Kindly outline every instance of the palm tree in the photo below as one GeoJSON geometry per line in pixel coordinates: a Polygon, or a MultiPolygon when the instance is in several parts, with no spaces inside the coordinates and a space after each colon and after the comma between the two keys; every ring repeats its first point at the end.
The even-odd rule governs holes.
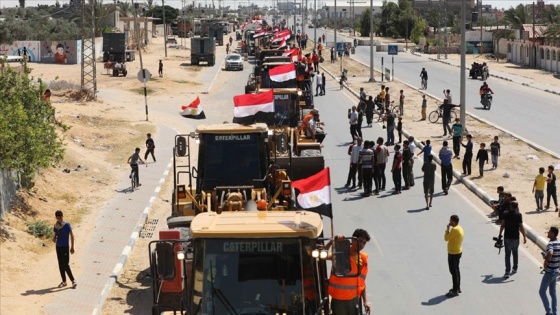
{"type": "Polygon", "coordinates": [[[552,43],[557,46],[560,44],[560,24],[556,23],[558,24],[553,24],[549,25],[547,29],[545,30],[543,35],[545,39],[547,39],[548,42],[552,43]]]}
{"type": "Polygon", "coordinates": [[[519,4],[518,6],[514,8],[512,7],[504,12],[504,20],[510,25],[512,29],[521,29],[523,24],[527,24],[530,20],[529,15],[527,8],[523,4],[519,4]]]}
{"type": "Polygon", "coordinates": [[[544,13],[544,23],[553,24],[559,23],[560,21],[560,5],[558,5],[554,7],[551,6],[546,8],[545,12],[544,13]]]}
{"type": "Polygon", "coordinates": [[[146,7],[146,11],[150,12],[151,11],[157,6],[157,2],[156,4],[154,0],[147,0],[145,3],[146,7]]]}

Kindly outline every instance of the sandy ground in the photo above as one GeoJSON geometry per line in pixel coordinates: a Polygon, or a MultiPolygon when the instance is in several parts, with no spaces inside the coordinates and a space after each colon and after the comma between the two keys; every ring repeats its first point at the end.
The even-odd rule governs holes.
{"type": "MultiPolygon", "coordinates": [[[[482,123],[468,116],[466,125],[469,132],[473,137],[475,156],[480,144],[484,142],[488,148],[494,136],[499,136],[502,152],[497,170],[491,170],[491,162],[485,166],[483,178],[478,176],[478,162],[472,161],[472,174],[469,178],[492,196],[498,196],[495,192],[497,186],[503,186],[515,196],[520,204],[521,211],[524,215],[524,221],[545,237],[549,226],[557,222],[558,214],[552,210],[537,212],[532,190],[534,178],[538,173],[538,168],[542,166],[555,165],[559,162],[551,156],[535,150],[523,142],[488,125],[482,123]],[[504,177],[505,173],[509,174],[508,178],[504,177]]],[[[443,140],[448,140],[451,146],[451,139],[442,137],[443,131],[441,123],[433,124],[428,121],[421,121],[421,112],[422,92],[410,88],[399,82],[384,82],[390,89],[392,98],[397,105],[400,89],[404,90],[405,100],[403,122],[403,128],[420,141],[431,140],[433,148],[432,152],[438,152],[442,145],[443,140]]],[[[382,82],[369,83],[369,69],[350,59],[344,59],[344,66],[349,72],[349,86],[356,91],[363,86],[368,94],[377,95],[382,82]]],[[[495,70],[529,77],[536,82],[552,84],[557,80],[552,74],[537,70],[525,69],[510,64],[492,62],[490,67],[495,70]]],[[[339,63],[323,63],[322,65],[334,74],[340,73],[339,63]]],[[[435,109],[439,101],[428,98],[428,114],[435,109]]],[[[454,170],[462,170],[462,160],[453,159],[454,170]]],[[[483,209],[487,209],[487,215],[491,212],[490,208],[477,200],[483,209]]],[[[455,185],[466,192],[467,196],[474,196],[461,185],[455,185]]],[[[455,55],[449,55],[449,58],[460,58],[455,55]]],[[[474,56],[467,60],[476,60],[474,56]]],[[[464,153],[463,147],[460,154],[464,153]]],[[[420,199],[419,204],[424,202],[420,199]]]]}
{"type": "MultiPolygon", "coordinates": [[[[20,314],[27,313],[41,314],[43,307],[49,303],[59,281],[53,242],[35,238],[26,233],[26,221],[45,220],[50,224],[54,223],[53,213],[57,209],[64,209],[66,219],[73,224],[77,239],[77,248],[93,229],[88,223],[96,217],[98,208],[115,195],[116,178],[121,174],[132,143],[143,144],[145,132],[156,131],[155,125],[132,116],[126,105],[107,99],[87,103],[73,100],[67,90],[54,90],[52,100],[59,120],[72,127],[67,132],[60,132],[67,145],[67,156],[60,166],[41,172],[31,193],[23,195],[29,207],[21,207],[11,213],[1,222],[0,245],[0,313],[20,314]],[[65,168],[72,170],[68,173],[62,172],[65,168]],[[84,166],[76,171],[78,165],[84,166]],[[73,187],[88,187],[79,189],[73,187]]],[[[503,185],[518,198],[527,223],[543,234],[548,226],[558,215],[552,211],[536,213],[530,187],[539,166],[545,166],[556,162],[551,157],[536,151],[521,142],[469,118],[467,122],[470,132],[475,135],[475,143],[489,142],[494,135],[500,136],[503,152],[498,170],[485,172],[484,178],[476,178],[477,166],[473,161],[473,180],[492,194],[498,185],[503,185]],[[536,155],[539,160],[526,160],[529,155],[536,155]],[[509,173],[509,178],[502,177],[505,172],[509,173]]],[[[156,39],[143,54],[143,62],[154,76],[149,85],[151,95],[165,96],[180,89],[184,95],[200,89],[197,79],[201,68],[188,66],[187,50],[168,48],[168,57],[164,57],[162,39],[156,39]],[[157,78],[157,62],[162,58],[165,66],[165,79],[157,78]]],[[[145,256],[148,239],[139,239],[119,280],[111,292],[104,309],[103,314],[145,314],[151,302],[150,278],[146,277],[148,264],[145,256]]],[[[398,82],[390,82],[389,86],[394,100],[398,90],[404,89],[406,94],[404,128],[421,140],[431,139],[436,152],[441,145],[441,125],[419,120],[421,93],[407,88],[398,82]]],[[[126,78],[110,78],[99,65],[98,69],[98,88],[118,88],[134,102],[142,104],[141,85],[134,76],[140,68],[138,59],[128,65],[130,75],[126,78]]],[[[80,65],[64,65],[64,76],[60,79],[61,65],[32,64],[32,75],[48,82],[55,81],[61,85],[80,84],[80,65]]],[[[368,93],[378,92],[380,83],[367,83],[368,71],[353,61],[345,61],[345,66],[351,73],[360,73],[360,77],[350,77],[349,84],[356,90],[363,86],[368,93]]],[[[159,198],[154,204],[151,217],[163,217],[168,208],[170,185],[165,183],[159,198]]],[[[79,275],[80,269],[76,263],[83,254],[79,249],[71,260],[74,273],[79,275]]],[[[550,80],[551,74],[531,73],[526,75],[536,80],[550,80]]],[[[324,63],[326,67],[338,74],[338,64],[331,65],[324,63]]],[[[489,209],[478,199],[470,198],[483,209],[489,209]]],[[[455,186],[468,196],[473,196],[461,185],[455,186]]],[[[436,100],[429,100],[429,111],[435,108],[436,100]]],[[[527,248],[538,255],[534,245],[526,244],[527,248]]],[[[455,167],[459,169],[461,160],[454,160],[455,167]]],[[[499,64],[491,67],[507,68],[507,64],[499,64]]],[[[158,229],[166,222],[160,220],[158,229]]],[[[515,70],[519,76],[521,71],[515,70]]]]}
{"type": "MultiPolygon", "coordinates": [[[[52,104],[56,110],[56,118],[71,128],[65,132],[59,127],[59,134],[66,144],[66,156],[60,166],[39,172],[35,186],[30,193],[21,194],[27,205],[19,207],[7,215],[0,223],[0,300],[0,313],[19,314],[29,313],[42,314],[42,308],[49,303],[60,281],[53,242],[49,239],[38,239],[27,233],[26,223],[43,219],[50,227],[54,222],[54,210],[63,209],[66,220],[72,224],[76,238],[76,254],[71,257],[71,265],[74,275],[79,277],[80,271],[79,261],[84,253],[79,250],[94,228],[87,223],[96,219],[98,209],[115,195],[117,179],[128,166],[124,163],[135,146],[143,146],[146,132],[157,132],[155,125],[133,115],[129,104],[122,104],[110,99],[99,99],[94,102],[77,101],[70,96],[72,87],[80,87],[80,65],[30,64],[33,77],[49,82],[53,91],[52,104]],[[71,173],[64,173],[63,169],[69,169],[71,173]],[[59,86],[67,88],[55,90],[59,86]]],[[[178,95],[185,95],[201,88],[197,80],[202,67],[190,67],[189,50],[168,48],[168,57],[164,57],[163,39],[155,39],[143,54],[143,63],[153,76],[148,85],[150,96],[178,95]],[[163,59],[165,78],[157,77],[158,59],[163,59]]],[[[125,93],[132,103],[143,104],[142,84],[135,78],[140,66],[138,53],[135,61],[127,63],[129,74],[126,78],[108,76],[101,62],[98,63],[97,72],[98,89],[118,89],[121,93],[125,93]]],[[[161,207],[156,201],[155,208],[161,207]]]]}

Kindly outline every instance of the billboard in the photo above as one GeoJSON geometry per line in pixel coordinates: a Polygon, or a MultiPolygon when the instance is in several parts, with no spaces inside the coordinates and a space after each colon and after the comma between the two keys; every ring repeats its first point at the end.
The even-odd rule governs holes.
{"type": "Polygon", "coordinates": [[[40,61],[40,50],[38,41],[17,41],[10,44],[0,44],[0,55],[23,56],[28,56],[28,61],[35,62],[40,61]]]}
{"type": "Polygon", "coordinates": [[[67,41],[40,41],[40,62],[45,63],[70,64],[81,64],[81,40],[71,40],[67,41]]]}

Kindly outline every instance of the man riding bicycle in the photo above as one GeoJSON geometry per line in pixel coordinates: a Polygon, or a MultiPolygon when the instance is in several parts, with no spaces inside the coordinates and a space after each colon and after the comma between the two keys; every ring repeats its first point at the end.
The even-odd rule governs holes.
{"type": "Polygon", "coordinates": [[[427,70],[426,72],[425,68],[422,68],[420,75],[422,81],[422,85],[424,89],[427,89],[427,85],[428,77],[427,70]]]}
{"type": "Polygon", "coordinates": [[[131,168],[131,173],[128,178],[132,178],[132,174],[134,173],[136,182],[138,186],[142,186],[141,185],[139,181],[139,174],[138,161],[144,163],[140,156],[140,148],[137,147],[132,155],[128,158],[127,162],[130,166],[131,168]]]}
{"type": "Polygon", "coordinates": [[[488,94],[494,94],[494,93],[490,88],[486,82],[484,82],[482,86],[480,88],[479,92],[481,99],[481,103],[486,95],[488,95],[489,99],[492,99],[492,96],[488,94]]]}

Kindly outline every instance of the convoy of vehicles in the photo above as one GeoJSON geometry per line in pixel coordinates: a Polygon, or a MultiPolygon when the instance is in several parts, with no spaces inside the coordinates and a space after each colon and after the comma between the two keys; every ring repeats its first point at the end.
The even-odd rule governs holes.
{"type": "Polygon", "coordinates": [[[231,53],[226,56],[225,63],[225,70],[230,70],[234,69],[239,70],[243,70],[243,61],[242,56],[236,53],[231,53]]]}
{"type": "Polygon", "coordinates": [[[208,37],[192,37],[191,40],[191,65],[198,65],[202,62],[206,62],[210,66],[214,66],[215,62],[215,42],[214,38],[208,37]]]}

